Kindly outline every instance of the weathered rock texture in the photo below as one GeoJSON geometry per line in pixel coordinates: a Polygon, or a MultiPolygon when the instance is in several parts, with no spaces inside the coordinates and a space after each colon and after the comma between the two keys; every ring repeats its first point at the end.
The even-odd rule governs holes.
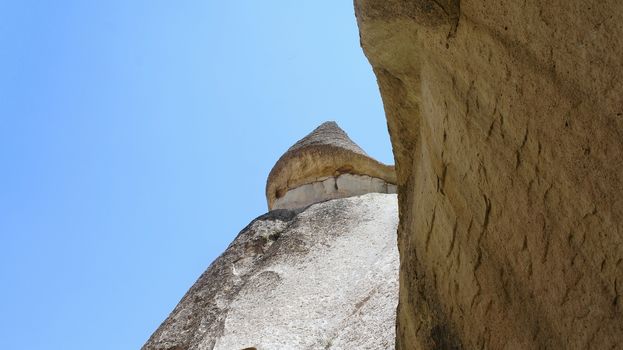
{"type": "Polygon", "coordinates": [[[396,160],[400,212],[399,245],[401,264],[397,347],[401,349],[611,349],[623,347],[623,20],[623,2],[616,0],[491,1],[479,0],[354,0],[362,46],[378,78],[396,160]]]}
{"type": "Polygon", "coordinates": [[[271,171],[267,180],[266,195],[269,209],[287,208],[289,209],[301,207],[324,200],[347,197],[371,192],[390,193],[395,193],[396,177],[393,166],[387,166],[370,157],[348,137],[346,133],[334,122],[325,122],[305,137],[292,146],[277,162],[271,171]],[[362,175],[360,176],[343,176],[345,175],[362,175]]]}
{"type": "Polygon", "coordinates": [[[272,209],[292,209],[299,208],[330,199],[343,198],[369,193],[386,193],[395,194],[397,189],[396,185],[388,183],[381,179],[370,177],[366,175],[354,175],[346,173],[337,176],[320,179],[318,181],[297,187],[286,192],[284,196],[275,200],[272,209]]]}
{"type": "Polygon", "coordinates": [[[146,343],[143,349],[179,350],[188,349],[213,350],[237,350],[253,348],[258,350],[305,349],[394,349],[396,307],[398,299],[398,253],[396,245],[396,232],[398,223],[396,194],[368,194],[363,196],[328,201],[310,206],[302,211],[276,210],[258,218],[243,230],[222,256],[215,261],[188,292],[167,319],[146,343]]]}
{"type": "Polygon", "coordinates": [[[398,253],[396,242],[398,220],[396,195],[375,193],[395,193],[395,175],[392,167],[384,165],[367,156],[333,121],[323,124],[288,150],[279,160],[271,172],[267,183],[267,198],[270,208],[298,208],[274,210],[252,222],[198,280],[142,349],[175,350],[190,350],[367,349],[392,349],[395,345],[395,322],[398,297],[398,253]]]}

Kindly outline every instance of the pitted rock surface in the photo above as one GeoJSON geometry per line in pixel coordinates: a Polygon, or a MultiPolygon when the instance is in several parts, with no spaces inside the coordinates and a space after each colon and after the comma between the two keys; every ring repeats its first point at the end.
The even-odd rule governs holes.
{"type": "Polygon", "coordinates": [[[221,257],[215,261],[188,292],[167,319],[145,344],[143,349],[176,350],[236,350],[254,348],[258,350],[301,349],[393,349],[395,342],[395,313],[398,295],[398,253],[396,245],[397,215],[397,195],[372,193],[361,196],[332,200],[316,204],[299,211],[276,210],[258,218],[242,231],[221,257]]]}

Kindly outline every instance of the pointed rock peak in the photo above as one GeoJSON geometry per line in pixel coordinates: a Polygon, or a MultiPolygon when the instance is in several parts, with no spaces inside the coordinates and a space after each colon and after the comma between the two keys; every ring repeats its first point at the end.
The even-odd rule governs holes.
{"type": "Polygon", "coordinates": [[[317,146],[325,146],[341,148],[367,156],[366,152],[350,139],[344,130],[340,128],[336,122],[332,121],[326,121],[315,129],[313,131],[290,147],[287,152],[294,152],[297,150],[308,147],[317,146]]]}
{"type": "Polygon", "coordinates": [[[335,122],[331,121],[322,124],[287,150],[285,154],[281,156],[271,171],[267,180],[266,193],[269,209],[290,208],[295,208],[330,199],[347,197],[372,192],[392,193],[395,189],[396,178],[393,166],[383,164],[370,157],[356,144],[349,137],[335,122]]]}

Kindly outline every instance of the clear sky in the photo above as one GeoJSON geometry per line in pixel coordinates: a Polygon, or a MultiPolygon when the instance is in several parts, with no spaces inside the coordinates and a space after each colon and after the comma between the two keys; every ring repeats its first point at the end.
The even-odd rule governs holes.
{"type": "Polygon", "coordinates": [[[197,278],[249,221],[267,211],[264,195],[265,180],[274,162],[289,146],[325,120],[336,120],[363,149],[386,164],[393,161],[376,80],[361,50],[351,0],[265,0],[216,1],[212,0],[92,0],[18,1],[0,0],[0,347],[4,349],[139,349],[197,278]]]}

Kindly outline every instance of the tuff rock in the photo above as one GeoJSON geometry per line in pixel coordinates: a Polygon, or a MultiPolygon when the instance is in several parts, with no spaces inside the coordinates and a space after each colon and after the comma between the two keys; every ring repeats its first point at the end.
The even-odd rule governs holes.
{"type": "Polygon", "coordinates": [[[376,74],[383,99],[396,162],[399,203],[400,296],[397,324],[397,349],[616,349],[623,345],[623,20],[623,2],[616,0],[595,1],[575,0],[529,1],[444,0],[354,0],[362,46],[376,74]]]}
{"type": "Polygon", "coordinates": [[[326,123],[299,142],[280,159],[268,180],[267,189],[282,190],[286,194],[298,188],[283,205],[297,209],[276,209],[252,221],[236,238],[223,254],[210,265],[144,346],[143,350],[231,350],[326,349],[393,349],[395,345],[395,321],[398,298],[397,199],[395,194],[367,192],[386,192],[394,175],[393,168],[381,164],[370,158],[334,123],[326,123]],[[313,184],[319,179],[335,181],[327,188],[313,184]],[[307,163],[307,170],[287,172],[307,163]],[[293,176],[299,176],[300,182],[292,181],[293,176]],[[300,185],[292,188],[286,186],[294,183],[300,185]]]}
{"type": "Polygon", "coordinates": [[[325,122],[308,135],[297,142],[281,156],[269,174],[266,187],[266,195],[269,209],[290,208],[302,207],[323,200],[341,198],[373,192],[382,193],[396,193],[396,177],[393,166],[385,165],[370,157],[357,145],[350,138],[335,122],[325,122]]]}

